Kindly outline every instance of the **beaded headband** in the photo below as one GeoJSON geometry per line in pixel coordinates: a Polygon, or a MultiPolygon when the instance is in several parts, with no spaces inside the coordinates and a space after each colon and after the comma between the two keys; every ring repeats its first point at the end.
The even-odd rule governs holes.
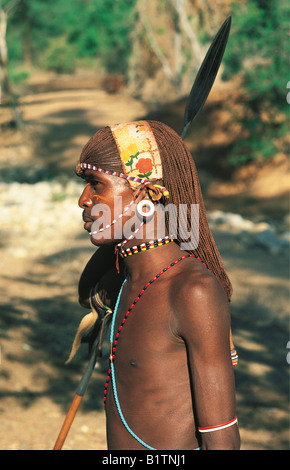
{"type": "Polygon", "coordinates": [[[156,140],[150,125],[147,121],[137,121],[111,126],[111,130],[117,146],[121,160],[123,169],[123,173],[131,177],[144,178],[148,181],[150,179],[163,179],[161,159],[156,140]]]}
{"type": "Polygon", "coordinates": [[[86,163],[78,163],[77,168],[77,173],[81,170],[87,169],[101,172],[107,174],[124,178],[128,180],[134,187],[134,183],[147,183],[151,180],[162,179],[163,177],[161,159],[156,140],[150,125],[147,121],[138,121],[115,125],[110,127],[113,136],[119,153],[123,170],[122,172],[110,171],[99,168],[92,164],[86,163]]]}
{"type": "Polygon", "coordinates": [[[92,164],[84,163],[78,163],[77,166],[77,173],[78,173],[80,169],[86,169],[98,171],[107,174],[124,178],[130,181],[136,182],[139,183],[144,183],[148,182],[148,178],[139,178],[132,176],[119,172],[106,170],[99,168],[92,164]]]}

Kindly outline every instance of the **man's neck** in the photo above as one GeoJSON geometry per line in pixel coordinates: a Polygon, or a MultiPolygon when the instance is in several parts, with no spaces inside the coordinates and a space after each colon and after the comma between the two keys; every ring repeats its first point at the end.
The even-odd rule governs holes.
{"type": "MultiPolygon", "coordinates": [[[[181,256],[181,251],[179,246],[173,242],[159,246],[127,256],[124,261],[129,280],[133,283],[143,282],[147,282],[165,267],[176,259],[181,256]]],[[[150,241],[146,239],[145,240],[141,240],[136,243],[137,240],[134,240],[134,243],[130,243],[130,247],[150,241]]]]}

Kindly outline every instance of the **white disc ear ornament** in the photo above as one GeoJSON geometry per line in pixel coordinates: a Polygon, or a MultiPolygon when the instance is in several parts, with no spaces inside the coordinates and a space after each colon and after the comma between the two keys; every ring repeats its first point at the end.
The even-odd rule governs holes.
{"type": "Polygon", "coordinates": [[[154,212],[154,205],[152,201],[148,200],[142,200],[137,204],[137,208],[136,209],[139,216],[148,218],[152,216],[154,212]],[[150,208],[145,213],[144,208],[145,207],[150,208]]]}

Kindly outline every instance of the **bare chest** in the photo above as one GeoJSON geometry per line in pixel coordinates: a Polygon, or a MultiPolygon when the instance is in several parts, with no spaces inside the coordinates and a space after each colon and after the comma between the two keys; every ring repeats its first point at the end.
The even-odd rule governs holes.
{"type": "MultiPolygon", "coordinates": [[[[193,448],[192,440],[193,418],[189,376],[185,366],[187,362],[185,344],[172,332],[173,313],[170,306],[170,297],[155,283],[137,302],[130,310],[134,294],[127,291],[120,302],[117,312],[113,339],[114,353],[114,374],[119,403],[126,420],[137,435],[144,436],[145,442],[156,442],[157,447],[164,448],[164,443],[159,441],[161,436],[167,436],[171,446],[175,438],[172,434],[168,438],[168,429],[172,429],[174,436],[175,423],[182,417],[183,426],[185,431],[181,438],[183,446],[189,439],[188,448],[193,448]]],[[[106,405],[107,421],[109,441],[120,447],[120,440],[127,440],[131,438],[120,421],[112,389],[112,380],[110,380],[107,392],[106,405]]]]}
{"type": "Polygon", "coordinates": [[[148,376],[158,375],[158,370],[161,364],[170,371],[172,367],[176,368],[179,361],[184,360],[185,349],[182,341],[175,336],[172,330],[173,314],[170,307],[169,296],[161,290],[159,290],[157,284],[141,296],[135,304],[136,296],[131,292],[127,292],[122,298],[119,305],[115,321],[114,332],[111,337],[113,339],[112,350],[117,369],[122,370],[122,376],[130,381],[134,375],[142,374],[143,381],[148,376]]]}

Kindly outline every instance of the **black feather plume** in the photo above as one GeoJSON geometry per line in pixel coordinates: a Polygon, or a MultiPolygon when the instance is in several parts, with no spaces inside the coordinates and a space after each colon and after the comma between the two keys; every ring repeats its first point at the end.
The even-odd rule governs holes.
{"type": "Polygon", "coordinates": [[[206,55],[198,72],[190,93],[186,106],[184,117],[184,127],[180,137],[184,139],[190,125],[202,108],[208,96],[214,82],[221,63],[227,42],[231,25],[231,17],[229,16],[220,28],[208,50],[206,55]]]}

